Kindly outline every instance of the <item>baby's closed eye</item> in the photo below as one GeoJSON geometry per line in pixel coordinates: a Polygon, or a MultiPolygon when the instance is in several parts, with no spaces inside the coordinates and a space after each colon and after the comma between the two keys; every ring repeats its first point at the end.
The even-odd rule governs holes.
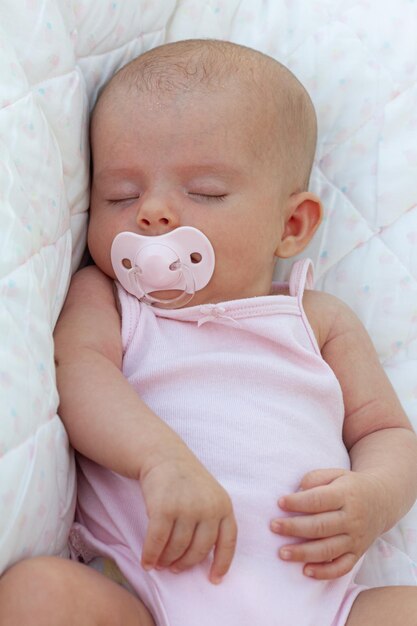
{"type": "Polygon", "coordinates": [[[198,200],[209,201],[223,201],[227,196],[227,194],[210,193],[194,192],[188,192],[188,195],[194,199],[198,200]]]}
{"type": "Polygon", "coordinates": [[[107,202],[112,205],[127,204],[134,202],[139,199],[140,195],[134,195],[136,196],[131,196],[123,198],[124,197],[120,198],[108,199],[107,202]]]}

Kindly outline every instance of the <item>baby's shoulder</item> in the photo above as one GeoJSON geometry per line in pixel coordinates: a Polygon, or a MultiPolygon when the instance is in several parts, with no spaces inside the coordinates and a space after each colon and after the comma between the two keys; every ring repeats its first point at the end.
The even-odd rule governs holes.
{"type": "Polygon", "coordinates": [[[361,325],[357,317],[350,307],[344,302],[338,298],[328,293],[312,290],[305,290],[303,297],[303,307],[308,320],[316,337],[320,350],[329,341],[336,336],[345,332],[353,330],[361,325]]]}
{"type": "Polygon", "coordinates": [[[75,306],[85,309],[100,310],[104,307],[117,308],[117,303],[114,291],[114,281],[95,266],[91,265],[78,270],[72,277],[68,293],[64,307],[75,306]]]}
{"type": "Polygon", "coordinates": [[[76,271],[72,277],[71,282],[71,288],[80,289],[89,289],[92,287],[103,285],[109,286],[113,281],[106,275],[95,265],[89,265],[76,271]]]}

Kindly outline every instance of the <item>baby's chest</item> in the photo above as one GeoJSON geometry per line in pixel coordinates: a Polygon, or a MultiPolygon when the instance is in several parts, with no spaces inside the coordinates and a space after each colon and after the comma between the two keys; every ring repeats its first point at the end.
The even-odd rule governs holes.
{"type": "Polygon", "coordinates": [[[255,483],[259,492],[261,483],[269,491],[269,482],[273,476],[273,488],[277,489],[277,476],[285,477],[286,484],[296,481],[309,469],[326,466],[345,466],[347,457],[342,441],[343,403],[339,384],[328,366],[314,351],[299,343],[296,336],[285,335],[267,336],[235,329],[206,329],[202,332],[191,333],[192,337],[182,341],[173,326],[159,334],[157,343],[139,355],[127,354],[129,365],[124,369],[128,379],[148,405],[177,432],[200,459],[222,482],[255,483]]]}

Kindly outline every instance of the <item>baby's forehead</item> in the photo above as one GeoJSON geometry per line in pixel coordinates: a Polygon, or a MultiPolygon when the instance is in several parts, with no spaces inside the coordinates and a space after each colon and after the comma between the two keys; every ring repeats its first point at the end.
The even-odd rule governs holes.
{"type": "Polygon", "coordinates": [[[276,122],[274,118],[273,105],[268,105],[265,99],[249,90],[240,81],[232,80],[224,83],[222,88],[201,89],[197,88],[159,93],[153,90],[130,90],[126,92],[123,88],[116,91],[100,115],[99,134],[106,133],[110,126],[119,131],[119,138],[125,135],[143,137],[144,131],[149,137],[151,132],[157,142],[162,135],[175,139],[176,133],[186,133],[190,142],[197,141],[201,146],[214,141],[226,142],[229,147],[250,152],[257,158],[271,154],[281,135],[276,130],[276,122]],[[133,127],[137,132],[132,134],[133,127]]]}
{"type": "Polygon", "coordinates": [[[187,82],[182,75],[176,81],[170,73],[170,81],[163,73],[160,85],[154,74],[151,86],[146,76],[139,76],[132,85],[132,79],[122,74],[109,83],[95,107],[93,118],[99,115],[101,120],[100,126],[110,123],[115,118],[123,119],[123,113],[128,111],[130,119],[136,119],[139,123],[144,112],[149,112],[174,117],[185,114],[192,115],[194,119],[199,117],[203,119],[209,113],[217,112],[218,116],[242,123],[242,132],[250,132],[254,121],[261,120],[263,125],[271,125],[276,111],[276,95],[271,90],[269,81],[254,80],[254,72],[249,70],[225,74],[222,78],[218,77],[212,81],[191,80],[187,82]]]}

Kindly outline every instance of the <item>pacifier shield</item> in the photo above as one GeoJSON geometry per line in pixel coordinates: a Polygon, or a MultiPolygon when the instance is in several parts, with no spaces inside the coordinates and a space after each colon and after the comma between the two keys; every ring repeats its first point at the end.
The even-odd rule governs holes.
{"type": "Polygon", "coordinates": [[[192,227],[180,227],[168,233],[158,236],[145,236],[130,232],[119,233],[114,239],[111,250],[111,260],[117,279],[127,291],[140,299],[152,304],[158,303],[181,306],[185,303],[184,297],[166,298],[162,299],[152,296],[153,292],[176,290],[188,295],[187,302],[193,297],[194,293],[207,285],[214,272],[215,258],[213,247],[207,237],[200,231],[192,227]]]}

